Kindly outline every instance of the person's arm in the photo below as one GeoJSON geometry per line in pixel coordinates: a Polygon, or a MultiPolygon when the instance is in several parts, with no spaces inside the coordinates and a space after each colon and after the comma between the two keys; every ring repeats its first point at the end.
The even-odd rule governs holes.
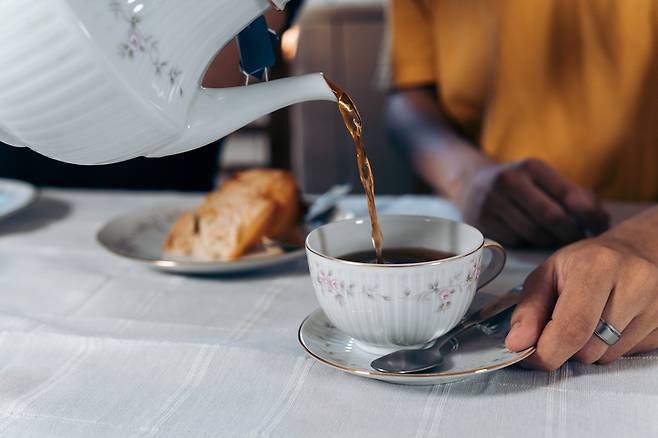
{"type": "Polygon", "coordinates": [[[414,166],[425,180],[441,194],[454,201],[461,210],[466,221],[478,227],[487,235],[509,245],[528,244],[546,246],[565,244],[583,238],[586,230],[597,234],[607,228],[608,217],[593,193],[572,183],[541,161],[533,159],[499,165],[486,157],[477,147],[458,135],[441,112],[437,100],[437,92],[431,87],[406,87],[397,89],[390,94],[387,107],[387,124],[394,141],[407,152],[414,166]]]}
{"type": "Polygon", "coordinates": [[[456,133],[441,113],[437,104],[435,88],[431,86],[400,89],[393,91],[388,98],[386,113],[387,126],[393,141],[405,151],[415,168],[426,181],[443,195],[458,202],[462,206],[461,194],[465,189],[464,184],[480,168],[495,164],[475,147],[456,133]]]}
{"type": "Polygon", "coordinates": [[[512,317],[512,328],[506,340],[507,347],[515,352],[533,345],[537,345],[537,350],[527,363],[531,367],[553,371],[572,357],[584,363],[609,363],[624,354],[648,351],[658,348],[658,207],[628,220],[595,238],[582,241],[566,247],[557,252],[529,276],[524,285],[524,299],[518,306],[512,317]],[[601,318],[619,330],[623,334],[616,344],[609,346],[592,334],[601,318]]]}

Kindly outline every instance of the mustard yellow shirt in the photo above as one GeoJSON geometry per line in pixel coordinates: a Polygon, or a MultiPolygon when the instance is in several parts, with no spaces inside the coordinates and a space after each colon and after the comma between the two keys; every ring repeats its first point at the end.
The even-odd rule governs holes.
{"type": "Polygon", "coordinates": [[[530,157],[543,159],[567,177],[606,198],[658,201],[658,0],[391,0],[390,18],[392,37],[392,71],[394,86],[402,87],[436,84],[442,110],[490,156],[500,163],[530,157]]]}

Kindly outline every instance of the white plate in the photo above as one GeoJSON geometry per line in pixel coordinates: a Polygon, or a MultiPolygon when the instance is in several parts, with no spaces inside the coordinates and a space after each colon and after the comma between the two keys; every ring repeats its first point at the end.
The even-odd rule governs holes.
{"type": "Polygon", "coordinates": [[[444,360],[441,367],[432,372],[413,374],[399,374],[379,372],[370,367],[370,363],[379,356],[363,351],[356,346],[353,339],[333,326],[321,309],[317,309],[302,322],[298,334],[299,341],[303,347],[312,357],[329,366],[359,376],[398,384],[417,385],[426,385],[443,384],[461,380],[504,368],[520,361],[531,355],[535,351],[533,347],[517,353],[507,350],[503,342],[509,330],[509,320],[504,321],[494,326],[477,326],[459,335],[451,341],[453,350],[444,360]]]}
{"type": "Polygon", "coordinates": [[[36,191],[35,187],[28,183],[16,180],[0,179],[0,220],[1,220],[21,210],[32,203],[36,196],[36,191]]]}
{"type": "Polygon", "coordinates": [[[176,202],[176,204],[163,204],[125,214],[110,221],[97,233],[97,240],[101,245],[114,254],[140,262],[162,271],[191,274],[213,274],[234,273],[269,268],[299,260],[305,257],[305,252],[303,248],[290,252],[272,255],[265,252],[253,253],[231,262],[211,261],[198,260],[192,257],[181,257],[165,254],[162,249],[162,244],[170,228],[178,217],[198,204],[197,200],[188,202],[176,202]]]}

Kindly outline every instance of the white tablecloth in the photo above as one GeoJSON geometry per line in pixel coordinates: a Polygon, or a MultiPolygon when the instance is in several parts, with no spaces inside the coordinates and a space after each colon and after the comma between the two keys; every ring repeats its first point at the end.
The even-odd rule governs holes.
{"type": "MultiPolygon", "coordinates": [[[[104,252],[95,241],[95,232],[112,216],[181,195],[59,191],[47,190],[32,208],[0,224],[0,437],[106,437],[159,436],[164,437],[321,436],[372,437],[393,436],[620,437],[658,436],[658,356],[653,354],[623,359],[607,367],[570,364],[551,374],[516,369],[505,370],[460,383],[430,387],[407,387],[366,380],[331,369],[306,356],[296,341],[298,323],[317,306],[304,263],[274,271],[217,278],[184,277],[162,274],[104,252]]],[[[382,207],[399,211],[455,214],[448,204],[423,198],[381,199],[382,207]]],[[[510,270],[498,285],[499,290],[518,281],[543,255],[528,253],[512,258],[510,270]]]]}

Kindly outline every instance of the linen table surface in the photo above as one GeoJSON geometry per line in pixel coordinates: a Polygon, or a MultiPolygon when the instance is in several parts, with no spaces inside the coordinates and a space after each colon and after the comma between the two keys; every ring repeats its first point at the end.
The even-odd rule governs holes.
{"type": "MultiPolygon", "coordinates": [[[[0,223],[0,437],[217,437],[272,436],[417,437],[434,436],[487,437],[658,436],[658,354],[625,358],[609,366],[587,366],[571,363],[551,374],[512,368],[449,385],[419,387],[399,386],[361,378],[326,367],[307,356],[297,342],[298,325],[317,305],[304,261],[270,271],[214,277],[186,277],[156,272],[136,262],[111,255],[98,245],[94,236],[101,226],[114,216],[157,203],[186,199],[191,195],[92,191],[44,190],[35,205],[0,223]]],[[[412,197],[378,199],[381,211],[458,216],[453,206],[439,199],[412,197]]],[[[545,253],[513,253],[503,276],[487,290],[500,293],[520,282],[545,253]]],[[[342,209],[364,214],[361,197],[346,200],[342,209]]],[[[638,209],[632,206],[610,206],[619,217],[638,209]]]]}

